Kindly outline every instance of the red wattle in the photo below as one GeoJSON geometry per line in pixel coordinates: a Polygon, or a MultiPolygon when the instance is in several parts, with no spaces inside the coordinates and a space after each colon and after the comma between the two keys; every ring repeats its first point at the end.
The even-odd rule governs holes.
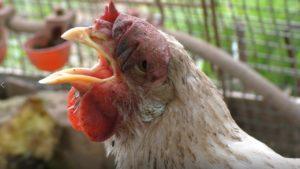
{"type": "MultiPolygon", "coordinates": [[[[90,89],[84,89],[86,88],[79,85],[73,85],[76,87],[72,87],[68,94],[68,106],[67,104],[68,110],[68,118],[73,128],[78,131],[83,131],[83,128],[81,123],[80,116],[82,110],[79,107],[81,103],[81,96],[75,96],[75,92],[83,88],[84,90],[88,90],[90,89]]],[[[101,65],[97,68],[92,71],[87,70],[87,71],[82,70],[82,74],[89,76],[98,77],[96,78],[104,79],[112,76],[113,75],[112,71],[107,62],[105,59],[102,59],[101,61],[101,65]]],[[[105,97],[105,94],[104,96],[98,95],[101,97],[105,97]]],[[[102,58],[104,57],[99,57],[102,58]]]]}
{"type": "Polygon", "coordinates": [[[68,118],[71,123],[72,126],[75,130],[82,131],[82,129],[80,125],[78,114],[79,114],[78,112],[78,108],[76,106],[77,102],[79,98],[76,98],[75,95],[76,89],[73,87],[72,87],[68,94],[68,118]]]}
{"type": "Polygon", "coordinates": [[[79,121],[84,132],[91,140],[96,141],[103,141],[112,136],[118,122],[119,114],[116,107],[113,104],[114,92],[112,91],[112,87],[110,83],[106,83],[93,86],[82,98],[79,109],[79,121]]]}

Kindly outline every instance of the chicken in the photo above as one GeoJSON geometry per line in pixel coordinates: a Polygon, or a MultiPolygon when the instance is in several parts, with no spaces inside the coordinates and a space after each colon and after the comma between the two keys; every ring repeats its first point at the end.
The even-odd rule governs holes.
{"type": "Polygon", "coordinates": [[[116,156],[117,168],[121,169],[194,169],[203,168],[207,169],[226,168],[234,169],[259,168],[269,169],[300,168],[300,160],[285,158],[275,152],[264,144],[245,133],[234,121],[220,94],[214,85],[203,72],[199,71],[183,46],[172,37],[164,33],[145,21],[125,14],[119,13],[111,2],[105,11],[104,15],[95,21],[94,25],[90,27],[73,28],[61,36],[66,39],[80,42],[96,49],[99,54],[99,62],[92,68],[74,68],[60,71],[53,74],[40,81],[41,83],[52,84],[70,83],[73,87],[69,95],[69,118],[74,128],[85,133],[91,140],[105,142],[107,153],[116,156]]]}

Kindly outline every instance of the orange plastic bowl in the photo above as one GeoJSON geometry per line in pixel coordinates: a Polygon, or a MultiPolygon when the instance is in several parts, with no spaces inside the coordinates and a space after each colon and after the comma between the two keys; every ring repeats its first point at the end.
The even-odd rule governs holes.
{"type": "Polygon", "coordinates": [[[38,69],[51,72],[61,68],[67,63],[69,58],[71,45],[70,42],[66,41],[55,46],[51,47],[44,48],[38,49],[34,48],[35,46],[40,45],[47,43],[48,39],[44,37],[40,36],[36,36],[27,40],[24,46],[24,49],[28,57],[32,64],[36,66],[38,69]]]}
{"type": "Polygon", "coordinates": [[[2,63],[5,57],[7,50],[7,45],[6,41],[7,37],[6,31],[3,29],[1,32],[2,36],[3,36],[0,40],[0,64],[2,63]]]}

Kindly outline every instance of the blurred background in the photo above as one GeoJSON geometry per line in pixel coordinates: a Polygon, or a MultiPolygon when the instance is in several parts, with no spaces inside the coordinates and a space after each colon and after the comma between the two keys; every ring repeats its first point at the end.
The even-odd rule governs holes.
{"type": "MultiPolygon", "coordinates": [[[[47,168],[51,169],[66,168],[113,168],[113,158],[106,159],[103,148],[101,143],[91,143],[85,137],[71,129],[66,118],[66,93],[70,86],[46,86],[38,84],[38,80],[47,75],[53,71],[68,67],[91,67],[98,61],[94,51],[81,45],[64,42],[59,38],[61,33],[71,27],[78,26],[90,26],[102,13],[107,1],[91,0],[4,0],[0,4],[0,168],[47,168]]],[[[300,54],[299,50],[300,42],[300,0],[152,0],[114,0],[119,10],[144,19],[156,26],[168,30],[185,33],[192,37],[202,39],[215,46],[226,51],[237,64],[241,62],[254,70],[269,81],[271,86],[275,85],[288,97],[282,101],[283,106],[292,101],[300,106],[300,54]]],[[[241,127],[251,135],[262,141],[279,153],[289,157],[300,157],[300,123],[291,122],[292,117],[286,109],[278,107],[264,92],[254,85],[248,85],[241,75],[237,76],[226,67],[217,64],[200,53],[190,49],[190,53],[198,67],[208,75],[219,88],[234,118],[241,127]]]]}

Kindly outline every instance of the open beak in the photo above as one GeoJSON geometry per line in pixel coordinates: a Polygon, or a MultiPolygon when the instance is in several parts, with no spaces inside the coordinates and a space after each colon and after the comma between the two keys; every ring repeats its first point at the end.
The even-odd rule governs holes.
{"type": "MultiPolygon", "coordinates": [[[[101,79],[90,75],[93,74],[93,68],[89,69],[90,68],[69,68],[71,69],[67,69],[56,72],[43,79],[39,81],[39,83],[46,84],[61,84],[66,83],[77,84],[83,86],[89,86],[90,84],[97,83],[102,83],[109,80],[113,78],[114,76],[105,79],[101,79]]],[[[98,52],[99,60],[104,60],[104,59],[109,63],[112,68],[114,73],[115,67],[115,63],[113,59],[107,54],[100,44],[98,44],[99,42],[104,41],[107,39],[105,34],[99,34],[98,32],[96,37],[92,36],[92,27],[77,27],[69,30],[64,33],[61,37],[66,40],[77,42],[81,43],[93,48],[98,52]],[[92,38],[96,38],[97,40],[97,44],[92,38]],[[103,58],[100,57],[105,57],[103,58]]]]}

